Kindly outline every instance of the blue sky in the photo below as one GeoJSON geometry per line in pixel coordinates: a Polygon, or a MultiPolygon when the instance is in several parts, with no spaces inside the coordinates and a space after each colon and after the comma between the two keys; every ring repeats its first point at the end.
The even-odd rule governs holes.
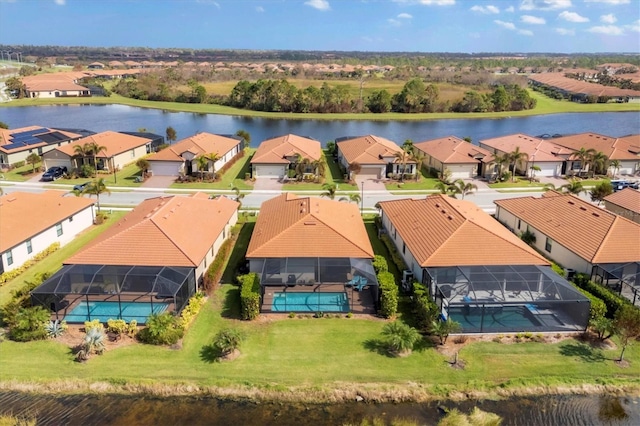
{"type": "Polygon", "coordinates": [[[0,0],[0,44],[88,46],[174,47],[224,49],[377,51],[396,52],[559,52],[566,53],[589,52],[640,52],[640,0],[196,0],[0,0]]]}

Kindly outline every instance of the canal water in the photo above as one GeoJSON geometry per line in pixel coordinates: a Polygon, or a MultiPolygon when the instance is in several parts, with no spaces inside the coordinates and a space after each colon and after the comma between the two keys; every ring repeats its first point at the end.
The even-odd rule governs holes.
{"type": "Polygon", "coordinates": [[[66,396],[42,395],[14,392],[0,392],[0,413],[20,417],[37,419],[37,425],[121,425],[125,426],[164,425],[264,425],[359,425],[364,421],[381,420],[390,425],[395,420],[409,420],[418,425],[435,425],[444,415],[446,411],[455,408],[467,414],[477,405],[481,410],[498,414],[503,418],[503,425],[544,426],[585,425],[640,426],[640,398],[609,396],[587,396],[575,395],[528,397],[520,397],[497,401],[488,400],[484,401],[378,404],[370,404],[362,402],[314,405],[310,404],[266,403],[227,401],[211,397],[167,397],[112,395],[72,395],[66,396]]]}
{"type": "Polygon", "coordinates": [[[640,112],[590,113],[570,113],[498,119],[455,119],[412,121],[334,120],[312,120],[274,119],[164,111],[119,105],[59,105],[51,106],[0,108],[0,119],[12,128],[36,125],[48,127],[83,128],[98,132],[110,130],[119,131],[136,131],[142,128],[165,136],[166,127],[172,126],[176,131],[179,140],[200,132],[206,132],[222,134],[234,134],[241,129],[250,133],[254,148],[265,139],[290,133],[310,137],[325,143],[340,137],[372,134],[392,140],[400,144],[408,139],[417,142],[448,136],[469,137],[476,143],[480,140],[522,132],[531,136],[591,132],[617,137],[640,132],[640,112]]]}

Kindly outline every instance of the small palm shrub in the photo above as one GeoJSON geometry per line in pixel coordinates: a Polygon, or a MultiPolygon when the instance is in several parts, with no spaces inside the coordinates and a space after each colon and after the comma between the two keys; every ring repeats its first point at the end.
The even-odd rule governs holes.
{"type": "Polygon", "coordinates": [[[57,338],[63,335],[68,328],[66,322],[57,320],[53,321],[49,321],[45,328],[48,338],[57,338]]]}
{"type": "Polygon", "coordinates": [[[161,314],[153,314],[148,317],[146,327],[141,330],[138,334],[138,338],[145,343],[157,345],[169,345],[177,343],[179,339],[183,337],[184,329],[180,326],[178,318],[168,311],[161,314]]]}
{"type": "Polygon", "coordinates": [[[411,352],[415,344],[420,340],[421,336],[419,332],[415,328],[411,327],[404,323],[398,321],[394,321],[385,325],[383,328],[382,333],[386,338],[386,343],[389,351],[398,354],[407,354],[411,352]]]}
{"type": "Polygon", "coordinates": [[[86,333],[82,343],[81,347],[76,356],[79,361],[87,361],[92,354],[96,354],[100,355],[104,352],[105,348],[105,334],[103,328],[94,327],[89,329],[86,333]]]}
{"type": "Polygon", "coordinates": [[[127,330],[128,327],[126,321],[121,319],[109,319],[107,322],[107,331],[118,335],[124,334],[127,330]]]}
{"type": "Polygon", "coordinates": [[[221,355],[225,356],[233,352],[238,349],[241,343],[244,339],[244,334],[240,330],[236,329],[228,328],[229,329],[224,329],[218,332],[214,339],[213,346],[219,350],[221,355]]]}
{"type": "Polygon", "coordinates": [[[9,325],[11,339],[17,341],[23,341],[42,340],[47,338],[46,326],[49,321],[50,315],[49,311],[40,306],[25,308],[19,308],[13,320],[9,325]]]}
{"type": "Polygon", "coordinates": [[[440,340],[440,344],[443,345],[445,344],[449,334],[460,332],[462,328],[460,323],[459,323],[448,318],[446,321],[434,320],[432,322],[430,330],[432,334],[438,336],[440,340]]]}

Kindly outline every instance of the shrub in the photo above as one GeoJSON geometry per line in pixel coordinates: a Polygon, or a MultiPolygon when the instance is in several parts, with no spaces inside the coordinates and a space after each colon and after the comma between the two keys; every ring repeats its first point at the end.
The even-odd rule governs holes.
{"type": "Polygon", "coordinates": [[[49,311],[37,305],[36,307],[20,308],[13,319],[13,323],[10,326],[9,336],[12,340],[24,342],[28,341],[44,339],[48,337],[46,327],[49,321],[50,315],[49,311]]]}
{"type": "Polygon", "coordinates": [[[61,322],[58,320],[52,321],[50,320],[48,324],[46,324],[45,328],[48,338],[57,338],[63,335],[65,331],[66,331],[68,327],[65,321],[61,322]]]}
{"type": "Polygon", "coordinates": [[[439,309],[429,295],[426,287],[422,284],[418,282],[414,282],[412,288],[413,295],[412,300],[412,311],[417,324],[419,328],[424,330],[428,329],[432,322],[438,318],[439,313],[439,309]]]}
{"type": "Polygon", "coordinates": [[[78,361],[86,361],[93,353],[100,355],[104,352],[105,348],[104,342],[105,338],[104,329],[95,327],[88,330],[87,331],[83,340],[81,347],[76,356],[78,361]]]}
{"type": "Polygon", "coordinates": [[[128,335],[133,337],[137,332],[137,321],[135,320],[131,320],[127,328],[127,333],[128,335]]]}
{"type": "Polygon", "coordinates": [[[602,285],[593,282],[589,280],[589,276],[585,274],[579,273],[574,276],[573,283],[580,288],[590,293],[594,296],[602,300],[606,306],[606,318],[614,318],[618,310],[625,306],[634,306],[628,300],[623,297],[616,294],[606,287],[602,285]]]}
{"type": "Polygon", "coordinates": [[[91,321],[85,321],[84,324],[85,328],[85,332],[89,332],[89,330],[95,328],[100,329],[104,329],[104,327],[102,323],[101,323],[99,319],[95,319],[91,321]]]}
{"type": "Polygon", "coordinates": [[[19,168],[25,166],[26,162],[24,161],[17,161],[19,162],[12,163],[11,166],[13,168],[19,168]]]}
{"type": "Polygon", "coordinates": [[[200,311],[202,307],[206,301],[205,297],[203,293],[197,293],[190,298],[188,303],[183,309],[181,313],[179,322],[181,327],[186,330],[195,318],[200,311]]]}
{"type": "Polygon", "coordinates": [[[120,334],[124,334],[128,329],[128,327],[126,321],[121,319],[109,319],[107,322],[107,331],[113,333],[120,335],[120,334]]]}
{"type": "Polygon", "coordinates": [[[590,307],[589,322],[594,321],[605,317],[607,312],[607,307],[603,300],[600,299],[589,292],[581,288],[576,287],[578,291],[587,297],[590,301],[590,307]]]}
{"type": "Polygon", "coordinates": [[[445,344],[447,339],[450,334],[460,332],[462,328],[460,323],[452,320],[448,317],[446,321],[434,320],[431,325],[430,332],[434,335],[438,336],[440,340],[440,344],[443,345],[445,344]]]}
{"type": "Polygon", "coordinates": [[[296,313],[294,312],[290,312],[288,315],[289,318],[294,318],[296,317],[296,313]]]}
{"type": "Polygon", "coordinates": [[[213,345],[219,350],[222,356],[227,355],[233,352],[238,349],[241,343],[245,337],[241,331],[236,329],[228,328],[229,329],[224,329],[218,332],[214,339],[213,345]]]}
{"type": "Polygon", "coordinates": [[[177,343],[179,339],[183,336],[184,330],[180,325],[177,317],[168,311],[161,314],[152,314],[148,317],[146,327],[141,330],[138,334],[138,338],[145,343],[157,345],[168,345],[177,343]]]}
{"type": "Polygon", "coordinates": [[[203,281],[204,291],[208,294],[215,290],[221,278],[224,271],[224,266],[232,250],[233,241],[232,239],[228,239],[223,242],[213,261],[207,270],[206,274],[204,276],[204,283],[203,281]]]}
{"type": "Polygon", "coordinates": [[[388,270],[388,264],[386,258],[380,255],[375,255],[372,264],[374,269],[376,273],[377,274],[381,272],[387,272],[388,270]]]}
{"type": "MultiPolygon", "coordinates": [[[[49,246],[44,250],[40,252],[24,263],[19,267],[10,271],[0,274],[0,284],[5,283],[15,278],[23,273],[29,268],[35,264],[60,248],[60,242],[55,242],[49,246]]],[[[45,277],[38,285],[46,279],[45,277]]],[[[48,273],[46,276],[48,277],[48,273]]]]}
{"type": "Polygon", "coordinates": [[[381,293],[380,302],[380,314],[386,318],[390,318],[396,315],[398,306],[398,287],[396,284],[394,275],[389,272],[382,272],[377,275],[381,293]]]}
{"type": "Polygon", "coordinates": [[[398,251],[395,245],[388,234],[381,234],[381,239],[387,248],[391,256],[392,260],[398,269],[398,270],[402,271],[408,269],[406,264],[404,260],[398,251]]]}
{"type": "Polygon", "coordinates": [[[404,323],[395,320],[394,322],[386,324],[383,328],[382,333],[386,338],[386,344],[390,352],[395,353],[407,353],[413,350],[414,345],[420,340],[421,336],[415,328],[411,327],[404,323]]]}
{"type": "Polygon", "coordinates": [[[241,288],[240,292],[241,304],[241,318],[244,320],[252,320],[258,317],[260,313],[260,281],[258,276],[255,272],[237,277],[241,288]]]}

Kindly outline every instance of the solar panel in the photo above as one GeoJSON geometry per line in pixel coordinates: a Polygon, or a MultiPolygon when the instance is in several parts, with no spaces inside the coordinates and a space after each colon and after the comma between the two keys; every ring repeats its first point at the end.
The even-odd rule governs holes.
{"type": "Polygon", "coordinates": [[[33,138],[29,140],[24,142],[25,143],[28,145],[32,145],[41,143],[43,142],[40,138],[36,137],[33,137],[33,138]]]}
{"type": "Polygon", "coordinates": [[[23,147],[26,145],[22,143],[10,143],[12,144],[2,145],[2,147],[3,149],[10,150],[23,147]]]}
{"type": "Polygon", "coordinates": [[[48,132],[48,129],[44,128],[37,128],[39,129],[34,129],[32,130],[15,133],[11,134],[12,139],[20,138],[22,137],[35,135],[36,134],[48,132]]]}

